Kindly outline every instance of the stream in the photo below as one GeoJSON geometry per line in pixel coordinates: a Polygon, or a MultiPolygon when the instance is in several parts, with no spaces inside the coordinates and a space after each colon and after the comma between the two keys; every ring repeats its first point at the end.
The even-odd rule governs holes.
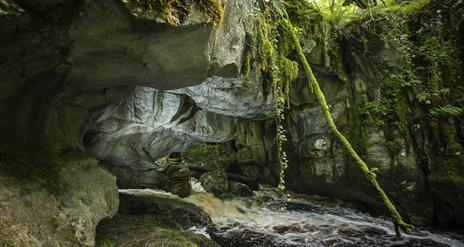
{"type": "Polygon", "coordinates": [[[193,185],[195,192],[185,199],[164,191],[147,189],[141,190],[120,190],[120,193],[136,195],[152,196],[156,198],[169,198],[173,201],[183,201],[195,204],[206,212],[211,217],[213,227],[191,227],[182,230],[203,235],[215,241],[224,247],[275,247],[306,246],[317,247],[321,246],[360,247],[382,246],[401,247],[464,247],[464,236],[460,234],[447,232],[432,232],[418,229],[413,235],[403,234],[400,240],[396,238],[392,222],[378,217],[373,217],[353,209],[341,206],[341,203],[323,197],[299,195],[285,195],[274,188],[263,188],[253,192],[254,196],[228,199],[221,200],[210,193],[204,192],[200,185],[193,185]]]}
{"type": "Polygon", "coordinates": [[[334,203],[328,202],[324,198],[308,199],[310,197],[284,196],[271,189],[262,189],[255,192],[253,197],[221,200],[206,192],[197,192],[185,199],[204,209],[212,219],[215,227],[207,233],[206,229],[199,229],[194,227],[188,230],[203,234],[224,246],[236,247],[267,246],[271,247],[302,246],[419,246],[450,246],[455,247],[464,246],[463,236],[449,233],[433,233],[423,230],[410,235],[403,234],[400,240],[396,240],[393,223],[380,218],[376,218],[349,208],[341,207],[334,203]]]}

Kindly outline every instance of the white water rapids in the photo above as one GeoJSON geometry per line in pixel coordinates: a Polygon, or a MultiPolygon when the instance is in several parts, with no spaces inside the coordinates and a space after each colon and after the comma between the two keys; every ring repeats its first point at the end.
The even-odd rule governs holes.
{"type": "MultiPolygon", "coordinates": [[[[419,247],[430,246],[464,247],[463,237],[455,234],[433,233],[426,231],[418,231],[412,235],[404,235],[400,240],[396,240],[393,224],[383,219],[370,216],[352,209],[338,206],[334,203],[326,203],[322,200],[311,200],[306,197],[284,197],[274,190],[266,189],[256,191],[253,197],[220,200],[209,193],[202,192],[200,187],[193,185],[198,191],[183,200],[196,204],[209,214],[214,224],[213,229],[192,228],[188,230],[208,236],[223,246],[232,247],[249,247],[258,246],[263,247],[312,246],[316,247],[323,246],[387,246],[404,247],[415,246],[419,247]]],[[[151,189],[148,193],[154,193],[151,189]]]]}

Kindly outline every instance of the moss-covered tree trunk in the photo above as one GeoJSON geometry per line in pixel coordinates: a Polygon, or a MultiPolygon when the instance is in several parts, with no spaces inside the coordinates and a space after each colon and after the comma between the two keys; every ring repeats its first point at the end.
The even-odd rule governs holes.
{"type": "MultiPolygon", "coordinates": [[[[340,132],[336,126],[330,113],[329,108],[324,95],[303,52],[292,23],[288,19],[284,19],[284,23],[289,32],[291,40],[295,48],[300,59],[306,74],[307,74],[309,80],[310,86],[314,92],[326,119],[332,131],[342,143],[347,152],[352,156],[366,177],[370,182],[381,198],[389,211],[394,220],[396,230],[398,225],[404,232],[408,233],[412,232],[414,228],[412,225],[405,223],[394,205],[390,200],[378,182],[374,173],[370,171],[366,164],[357,153],[344,135],[340,132]]],[[[398,230],[396,234],[400,234],[398,230]]]]}

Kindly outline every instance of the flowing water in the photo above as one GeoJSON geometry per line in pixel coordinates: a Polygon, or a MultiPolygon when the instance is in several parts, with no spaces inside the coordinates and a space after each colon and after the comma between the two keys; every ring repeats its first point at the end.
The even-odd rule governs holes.
{"type": "MultiPolygon", "coordinates": [[[[254,192],[254,196],[246,198],[238,198],[221,200],[208,193],[204,192],[198,185],[194,185],[197,191],[183,200],[196,204],[209,214],[214,224],[211,229],[193,227],[185,230],[205,235],[225,247],[259,247],[322,246],[361,246],[430,247],[435,246],[464,247],[464,236],[450,233],[434,233],[426,231],[418,231],[412,235],[403,235],[400,240],[396,239],[393,224],[386,220],[374,217],[346,207],[341,207],[338,203],[332,202],[325,198],[296,195],[290,196],[285,196],[273,189],[263,189],[254,192]]],[[[181,199],[167,192],[152,190],[121,190],[121,192],[134,194],[170,196],[181,199]]]]}
{"type": "Polygon", "coordinates": [[[464,246],[461,236],[457,235],[432,233],[427,231],[419,231],[413,235],[404,235],[400,240],[396,240],[393,224],[383,219],[372,217],[349,208],[340,207],[333,203],[329,203],[322,200],[309,200],[308,198],[286,197],[272,190],[259,190],[254,197],[225,200],[221,200],[208,193],[202,192],[195,193],[184,200],[194,203],[204,209],[211,217],[215,226],[207,235],[205,229],[189,229],[209,236],[223,246],[245,247],[258,246],[277,246],[281,247],[292,246],[419,246],[450,246],[455,247],[464,246]]]}

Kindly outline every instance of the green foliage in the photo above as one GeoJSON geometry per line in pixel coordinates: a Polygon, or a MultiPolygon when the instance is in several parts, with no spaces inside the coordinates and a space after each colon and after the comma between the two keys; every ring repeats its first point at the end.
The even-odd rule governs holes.
{"type": "Polygon", "coordinates": [[[309,25],[313,22],[320,22],[322,18],[320,10],[322,9],[317,8],[315,4],[308,1],[302,0],[304,1],[298,0],[288,0],[283,2],[287,13],[290,20],[298,26],[303,27],[309,25]]]}
{"type": "Polygon", "coordinates": [[[363,124],[367,126],[371,125],[374,126],[383,126],[386,121],[395,119],[395,117],[400,120],[403,116],[400,108],[408,107],[407,106],[403,106],[401,101],[405,89],[416,86],[420,81],[410,78],[407,73],[387,75],[381,83],[382,98],[378,101],[366,101],[363,106],[360,107],[360,111],[363,120],[363,124]]]}
{"type": "Polygon", "coordinates": [[[446,105],[446,106],[439,107],[431,109],[431,111],[430,112],[433,117],[456,117],[461,115],[464,113],[464,109],[462,109],[462,108],[450,105],[446,105]]]}
{"type": "Polygon", "coordinates": [[[390,13],[395,14],[405,14],[409,15],[418,13],[422,8],[430,2],[430,0],[416,0],[404,1],[386,0],[384,5],[380,5],[372,6],[369,11],[371,11],[375,13],[372,15],[386,14],[390,13]]]}
{"type": "MultiPolygon", "coordinates": [[[[325,20],[332,23],[337,27],[342,27],[352,21],[360,18],[362,11],[357,6],[344,4],[345,0],[312,0],[311,2],[315,9],[316,9],[321,13],[325,20]]],[[[288,14],[291,15],[291,13],[288,14]]]]}
{"type": "Polygon", "coordinates": [[[187,152],[181,154],[184,161],[198,166],[207,167],[217,167],[220,159],[220,155],[218,145],[214,144],[203,143],[190,148],[187,152]]]}
{"type": "MultiPolygon", "coordinates": [[[[411,33],[409,16],[416,14],[416,12],[403,11],[391,13],[372,27],[380,29],[384,41],[395,50],[400,62],[397,66],[396,72],[385,77],[381,85],[382,98],[374,102],[367,102],[360,108],[365,124],[382,126],[385,122],[394,123],[402,122],[397,126],[404,126],[406,123],[404,109],[424,113],[420,116],[426,117],[439,118],[459,117],[458,109],[464,109],[463,104],[458,101],[463,92],[458,90],[450,91],[450,85],[459,85],[459,60],[456,56],[457,52],[452,40],[445,38],[445,28],[444,20],[439,11],[418,31],[411,33]],[[406,95],[412,96],[412,100],[404,100],[406,95]]],[[[421,8],[429,1],[411,1],[407,4],[415,4],[421,8]]],[[[421,122],[426,121],[422,118],[421,122]]]]}
{"type": "Polygon", "coordinates": [[[363,119],[363,124],[367,126],[371,125],[380,127],[384,125],[385,121],[390,115],[392,112],[392,108],[382,102],[365,102],[365,103],[361,109],[360,110],[361,115],[362,113],[363,119]]]}
{"type": "MultiPolygon", "coordinates": [[[[403,1],[399,3],[386,0],[386,5],[368,6],[363,11],[358,8],[346,9],[340,1],[333,1],[329,7],[321,7],[320,3],[329,1],[318,1],[319,6],[313,2],[319,12],[312,11],[310,2],[300,3],[288,0],[284,4],[292,14],[289,18],[296,23],[298,27],[294,27],[276,1],[272,1],[267,5],[261,2],[263,16],[266,21],[265,30],[260,36],[262,47],[261,55],[267,58],[260,64],[272,79],[277,111],[277,145],[281,167],[280,186],[284,188],[284,172],[287,162],[282,146],[285,136],[281,122],[285,99],[285,88],[279,77],[283,78],[279,68],[283,67],[279,55],[287,56],[292,44],[295,49],[323,111],[325,117],[333,133],[340,139],[347,151],[351,155],[386,205],[395,221],[404,231],[412,231],[412,226],[405,223],[396,209],[378,183],[374,175],[353,148],[351,144],[334,124],[324,96],[300,46],[298,34],[300,29],[319,28],[324,25],[310,25],[311,20],[320,14],[335,26],[335,31],[348,22],[344,17],[345,13],[353,14],[360,22],[354,28],[375,28],[377,33],[397,57],[392,59],[394,68],[387,68],[390,72],[381,82],[381,98],[372,102],[366,102],[360,109],[354,111],[366,121],[378,126],[386,124],[391,127],[395,127],[405,134],[411,129],[421,129],[416,125],[424,118],[456,117],[463,115],[462,106],[454,102],[460,102],[456,96],[450,97],[454,92],[448,88],[458,85],[456,81],[459,64],[452,48],[455,44],[449,43],[444,36],[444,22],[439,14],[426,24],[422,22],[411,24],[412,21],[428,1],[424,0],[403,1]],[[333,11],[337,7],[334,3],[339,3],[340,13],[333,11]],[[283,31],[290,33],[290,41],[283,31]],[[277,28],[268,23],[276,23],[277,28]],[[416,27],[423,25],[422,30],[416,27]]],[[[454,131],[446,131],[445,143],[454,142],[454,131]]],[[[395,147],[396,143],[392,141],[389,148],[393,152],[399,152],[395,147]]],[[[364,53],[370,49],[366,40],[364,53]]]]}
{"type": "MultiPolygon", "coordinates": [[[[316,9],[323,17],[327,21],[333,24],[337,29],[341,29],[346,25],[354,21],[362,20],[367,18],[371,20],[382,19],[388,16],[400,14],[408,15],[416,13],[431,1],[429,0],[414,0],[406,1],[384,0],[309,0],[307,1],[299,1],[306,3],[299,5],[310,6],[316,9]]],[[[295,14],[304,14],[304,11],[295,12],[289,11],[290,18],[295,14]]],[[[292,22],[297,23],[293,18],[291,18],[292,22]]]]}

